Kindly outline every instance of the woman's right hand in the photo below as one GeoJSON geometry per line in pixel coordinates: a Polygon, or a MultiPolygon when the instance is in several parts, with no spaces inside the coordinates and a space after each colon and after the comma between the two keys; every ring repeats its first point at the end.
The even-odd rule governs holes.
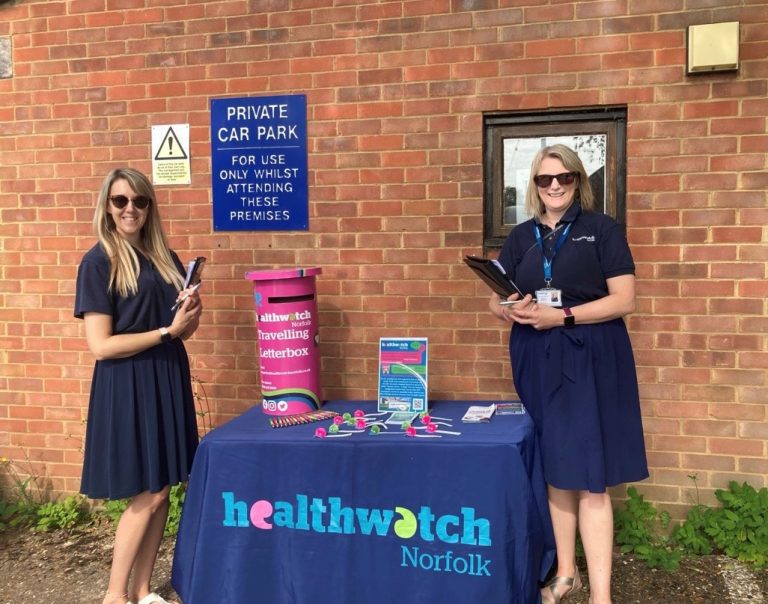
{"type": "MultiPolygon", "coordinates": [[[[503,298],[494,293],[489,300],[489,307],[493,315],[502,320],[506,321],[510,321],[512,320],[507,313],[506,310],[508,306],[502,304],[503,298]]],[[[519,301],[519,294],[512,294],[506,299],[510,301],[519,301]]]]}

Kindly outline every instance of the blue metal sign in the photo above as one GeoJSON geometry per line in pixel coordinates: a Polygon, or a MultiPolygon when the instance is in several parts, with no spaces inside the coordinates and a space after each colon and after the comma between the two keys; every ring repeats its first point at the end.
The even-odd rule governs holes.
{"type": "Polygon", "coordinates": [[[212,186],[214,231],[291,230],[308,230],[308,192],[306,95],[281,96],[211,99],[212,186]]]}

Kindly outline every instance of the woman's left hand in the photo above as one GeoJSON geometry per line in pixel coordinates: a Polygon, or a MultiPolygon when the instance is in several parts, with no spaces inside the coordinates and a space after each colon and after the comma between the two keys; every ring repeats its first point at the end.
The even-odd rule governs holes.
{"type": "Polygon", "coordinates": [[[518,323],[531,325],[534,329],[543,330],[563,325],[563,313],[562,309],[543,304],[536,303],[528,294],[522,303],[505,308],[505,314],[512,320],[518,323]]]}
{"type": "Polygon", "coordinates": [[[188,311],[194,310],[196,306],[200,304],[199,286],[197,287],[190,287],[180,291],[177,297],[177,303],[181,300],[185,300],[181,305],[182,306],[186,305],[188,311]]]}
{"type": "Polygon", "coordinates": [[[176,311],[172,325],[169,327],[169,331],[174,332],[182,339],[187,339],[195,332],[199,325],[199,321],[203,308],[199,293],[199,288],[187,288],[179,293],[177,300],[184,300],[176,311]]]}

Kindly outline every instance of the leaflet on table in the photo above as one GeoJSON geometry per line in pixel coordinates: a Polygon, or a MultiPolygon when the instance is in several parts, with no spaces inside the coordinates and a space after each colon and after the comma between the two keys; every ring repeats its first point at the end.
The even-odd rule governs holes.
{"type": "Polygon", "coordinates": [[[416,413],[428,410],[428,371],[427,367],[428,349],[428,338],[380,338],[379,355],[378,411],[407,412],[416,413]]]}
{"type": "Polygon", "coordinates": [[[521,401],[512,401],[510,402],[502,402],[496,403],[496,415],[510,415],[525,414],[526,411],[521,401]]]}
{"type": "Polygon", "coordinates": [[[419,413],[394,411],[390,414],[385,421],[385,424],[389,425],[402,426],[403,423],[412,423],[416,421],[419,416],[419,413]]]}
{"type": "Polygon", "coordinates": [[[462,422],[470,423],[489,422],[496,409],[495,403],[490,405],[474,405],[469,407],[461,419],[462,422]]]}

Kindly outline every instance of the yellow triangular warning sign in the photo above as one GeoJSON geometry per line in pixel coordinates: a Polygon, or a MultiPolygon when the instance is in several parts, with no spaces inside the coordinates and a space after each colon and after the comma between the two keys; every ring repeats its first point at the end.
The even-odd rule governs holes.
{"type": "Polygon", "coordinates": [[[185,151],[172,127],[169,127],[167,132],[163,138],[162,141],[154,158],[156,160],[180,160],[188,158],[186,151],[185,151]]]}

